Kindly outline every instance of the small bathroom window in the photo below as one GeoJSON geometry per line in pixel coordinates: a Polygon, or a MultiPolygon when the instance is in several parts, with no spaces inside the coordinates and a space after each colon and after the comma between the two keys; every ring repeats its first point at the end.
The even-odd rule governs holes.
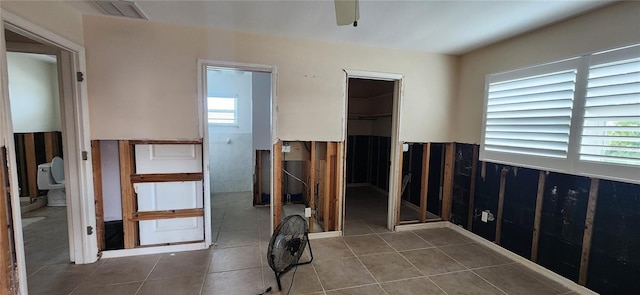
{"type": "Polygon", "coordinates": [[[208,122],[211,124],[229,126],[233,126],[237,125],[237,97],[208,97],[207,100],[208,118],[208,122]]]}

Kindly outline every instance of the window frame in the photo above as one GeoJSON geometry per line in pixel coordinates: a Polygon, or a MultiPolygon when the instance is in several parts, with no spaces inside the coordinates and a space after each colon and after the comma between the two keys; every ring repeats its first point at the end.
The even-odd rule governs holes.
{"type": "MultiPolygon", "coordinates": [[[[220,96],[206,96],[207,121],[209,125],[221,127],[238,127],[238,96],[233,97],[231,96],[226,97],[220,96]],[[209,99],[217,99],[233,99],[234,107],[231,111],[223,109],[211,109],[208,107],[209,99]],[[212,111],[219,113],[233,113],[233,122],[231,123],[211,122],[212,119],[208,116],[212,111]]],[[[223,119],[217,119],[220,120],[225,120],[223,119]]]]}
{"type": "Polygon", "coordinates": [[[589,69],[595,60],[619,61],[640,57],[640,43],[610,50],[593,53],[548,63],[492,74],[485,75],[483,111],[479,159],[483,161],[512,165],[541,170],[572,174],[632,183],[640,183],[640,166],[627,165],[604,162],[594,162],[580,159],[582,136],[584,122],[585,106],[589,69]],[[556,158],[515,153],[486,150],[485,145],[487,126],[487,113],[489,101],[489,89],[491,84],[501,82],[557,72],[571,68],[577,69],[572,108],[566,158],[556,158]]]}

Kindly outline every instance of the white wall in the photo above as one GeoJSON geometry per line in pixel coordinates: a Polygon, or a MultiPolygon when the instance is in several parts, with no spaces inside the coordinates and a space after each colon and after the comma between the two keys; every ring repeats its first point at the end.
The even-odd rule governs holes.
{"type": "Polygon", "coordinates": [[[252,91],[252,72],[217,70],[208,70],[207,75],[207,86],[208,96],[219,97],[237,97],[237,105],[238,109],[237,126],[220,126],[209,124],[209,133],[210,181],[211,193],[230,192],[242,192],[251,191],[253,183],[253,157],[252,130],[252,102],[253,98],[252,91]]]}
{"type": "Polygon", "coordinates": [[[252,125],[253,141],[253,146],[254,150],[269,150],[271,147],[270,130],[271,132],[271,73],[252,72],[252,87],[253,103],[252,107],[253,117],[252,125]]]}
{"type": "Polygon", "coordinates": [[[83,32],[82,17],[80,13],[62,1],[8,1],[4,0],[0,2],[0,7],[4,10],[23,18],[80,45],[83,45],[83,32]]]}
{"type": "Polygon", "coordinates": [[[277,67],[277,137],[284,140],[341,141],[343,136],[344,86],[344,69],[361,70],[403,74],[405,78],[401,140],[417,142],[430,141],[448,141],[450,137],[450,121],[455,90],[457,57],[411,51],[332,43],[193,27],[101,16],[84,16],[84,39],[87,50],[87,71],[91,121],[91,138],[96,139],[189,139],[198,138],[197,77],[197,58],[273,65],[277,67]]]}
{"type": "MultiPolygon", "coordinates": [[[[636,43],[640,43],[640,1],[623,1],[557,24],[469,53],[461,57],[460,74],[457,103],[455,114],[455,135],[454,140],[458,142],[478,143],[481,137],[485,79],[486,75],[564,59],[580,55],[636,43]]],[[[421,124],[429,123],[422,119],[421,124]]]]}
{"type": "Polygon", "coordinates": [[[14,132],[19,133],[61,131],[60,107],[58,86],[57,67],[54,57],[49,58],[43,55],[35,54],[7,52],[7,57],[9,88],[11,107],[11,112],[14,132]]]}

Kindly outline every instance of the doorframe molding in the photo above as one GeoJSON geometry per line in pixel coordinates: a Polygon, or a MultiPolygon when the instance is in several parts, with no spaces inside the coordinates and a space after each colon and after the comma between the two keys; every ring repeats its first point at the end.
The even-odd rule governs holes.
{"type": "MultiPolygon", "coordinates": [[[[62,126],[65,131],[63,150],[65,155],[65,173],[67,196],[67,211],[69,234],[69,244],[70,260],[78,264],[92,263],[98,260],[97,238],[95,233],[87,236],[85,229],[89,227],[96,228],[92,170],[92,161],[82,159],[81,151],[90,151],[89,114],[87,90],[87,82],[81,83],[76,82],[75,72],[86,73],[86,63],[84,47],[44,28],[5,10],[1,10],[0,19],[0,29],[8,29],[40,42],[60,49],[62,58],[59,62],[62,66],[59,70],[62,88],[61,107],[62,126]]],[[[14,239],[18,269],[17,278],[21,294],[27,294],[27,278],[23,234],[20,209],[17,174],[16,169],[11,169],[10,181],[11,185],[11,200],[13,217],[14,239]]],[[[2,78],[2,85],[3,91],[0,98],[5,112],[2,116],[3,130],[5,134],[4,143],[8,150],[9,162],[9,167],[17,167],[16,163],[15,146],[11,119],[10,108],[7,78],[2,78]]],[[[2,76],[6,76],[7,72],[6,63],[6,50],[3,45],[0,54],[2,76]]]]}
{"type": "MultiPolygon", "coordinates": [[[[390,157],[391,163],[390,167],[389,180],[388,206],[387,219],[387,229],[394,230],[397,223],[398,201],[400,197],[397,193],[400,185],[399,181],[401,173],[399,169],[402,158],[398,151],[402,151],[401,130],[401,121],[404,90],[404,74],[344,69],[343,92],[344,101],[343,108],[343,118],[342,139],[344,152],[347,147],[348,105],[349,100],[348,93],[348,83],[350,78],[359,78],[363,79],[391,81],[395,82],[393,98],[392,123],[392,127],[390,157]]],[[[346,201],[346,152],[345,151],[340,162],[343,167],[341,170],[344,174],[339,178],[343,181],[339,187],[340,191],[339,195],[342,199],[337,203],[341,204],[341,214],[340,229],[344,232],[343,223],[346,201]]]]}
{"type": "MultiPolygon", "coordinates": [[[[270,137],[271,141],[270,150],[271,155],[273,155],[273,145],[278,141],[277,134],[277,93],[276,89],[277,83],[277,67],[273,65],[255,64],[205,59],[198,58],[197,63],[198,78],[197,85],[198,98],[199,132],[202,139],[203,156],[203,186],[204,196],[210,196],[204,198],[205,220],[205,244],[208,246],[212,244],[211,215],[211,198],[209,156],[209,132],[206,102],[206,68],[216,68],[230,70],[269,73],[271,74],[271,88],[270,111],[271,120],[270,137]]],[[[274,181],[273,169],[270,169],[270,195],[273,196],[273,179],[274,181]]],[[[273,198],[271,198],[270,207],[270,215],[273,219],[273,198]]],[[[273,168],[273,157],[270,157],[270,164],[273,168]]],[[[271,232],[273,232],[273,222],[271,222],[271,232]]]]}

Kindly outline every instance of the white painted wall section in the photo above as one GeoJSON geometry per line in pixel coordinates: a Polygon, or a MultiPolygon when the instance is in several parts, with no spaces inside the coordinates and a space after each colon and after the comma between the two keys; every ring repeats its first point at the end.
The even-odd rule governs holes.
{"type": "Polygon", "coordinates": [[[61,124],[57,66],[55,57],[39,54],[8,52],[7,57],[9,89],[13,127],[14,132],[19,133],[40,132],[61,131],[61,124]]]}

